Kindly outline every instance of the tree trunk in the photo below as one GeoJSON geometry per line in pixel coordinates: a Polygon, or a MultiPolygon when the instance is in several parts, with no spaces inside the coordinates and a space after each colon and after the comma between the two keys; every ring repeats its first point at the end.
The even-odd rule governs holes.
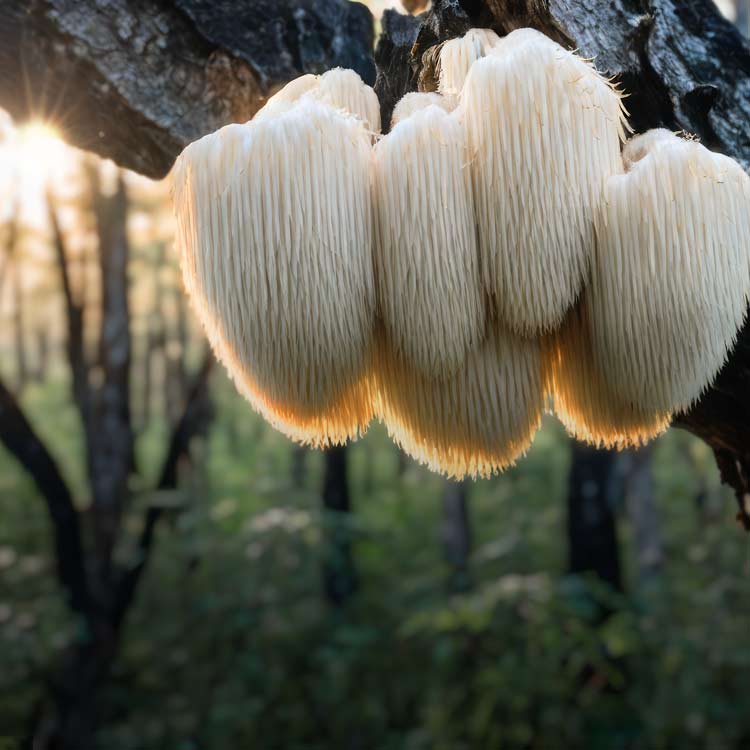
{"type": "Polygon", "coordinates": [[[598,450],[574,441],[572,445],[572,459],[569,480],[567,529],[568,533],[569,568],[572,573],[584,574],[592,573],[615,590],[622,590],[622,583],[613,496],[613,472],[617,454],[612,451],[598,450]]]}
{"type": "Polygon", "coordinates": [[[329,602],[335,606],[342,606],[357,589],[357,575],[353,555],[351,535],[351,503],[348,482],[347,459],[347,445],[330,447],[324,454],[325,466],[323,490],[322,496],[324,515],[323,521],[325,530],[323,572],[324,591],[329,602]]]}
{"type": "Polygon", "coordinates": [[[469,559],[472,541],[468,505],[468,482],[445,479],[443,491],[441,537],[446,560],[451,568],[450,589],[455,590],[463,590],[469,587],[469,559]]]}
{"type": "Polygon", "coordinates": [[[651,444],[638,451],[630,451],[622,456],[626,466],[625,491],[627,511],[632,530],[639,584],[648,586],[659,574],[662,567],[664,555],[659,514],[655,500],[651,464],[653,450],[651,444]]]}
{"type": "Polygon", "coordinates": [[[24,313],[24,297],[22,281],[22,271],[17,248],[14,252],[12,271],[13,315],[13,331],[16,367],[16,390],[19,394],[29,381],[29,371],[26,348],[24,313]]]}
{"type": "Polygon", "coordinates": [[[292,485],[297,489],[302,489],[305,484],[307,471],[306,470],[307,457],[309,452],[307,447],[293,443],[291,450],[291,475],[292,485]]]}

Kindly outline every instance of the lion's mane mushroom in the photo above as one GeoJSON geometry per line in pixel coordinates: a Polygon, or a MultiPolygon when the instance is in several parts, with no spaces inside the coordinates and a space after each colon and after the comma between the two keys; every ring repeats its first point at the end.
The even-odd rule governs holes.
{"type": "Polygon", "coordinates": [[[442,380],[420,373],[391,354],[388,344],[378,337],[375,373],[376,390],[376,411],[392,438],[410,455],[433,470],[457,478],[468,475],[486,477],[511,465],[528,449],[541,422],[544,394],[539,342],[529,339],[524,339],[493,325],[484,342],[469,353],[464,363],[453,376],[442,380]]]}
{"type": "Polygon", "coordinates": [[[620,145],[625,129],[620,94],[585,61],[535,30],[520,29],[503,38],[470,68],[456,112],[467,130],[472,161],[473,185],[481,255],[488,290],[494,295],[500,319],[515,331],[529,336],[557,327],[582,290],[594,243],[594,222],[608,176],[623,172],[620,145]]]}
{"type": "Polygon", "coordinates": [[[561,327],[542,339],[542,353],[547,393],[551,398],[555,414],[573,437],[598,447],[623,448],[641,446],[667,429],[671,420],[670,413],[643,409],[621,398],[610,386],[610,377],[599,367],[596,357],[592,357],[592,343],[589,308],[585,296],[568,314],[561,327]]]}
{"type": "Polygon", "coordinates": [[[644,410],[677,411],[687,409],[712,382],[725,361],[745,317],[750,291],[750,178],[734,160],[711,152],[699,143],[662,130],[635,137],[625,146],[623,157],[629,171],[609,179],[598,232],[598,245],[588,296],[591,313],[593,353],[608,376],[613,392],[644,410]]]}
{"type": "Polygon", "coordinates": [[[187,146],[174,168],[174,193],[183,279],[215,350],[246,397],[269,421],[297,440],[322,445],[356,436],[370,422],[371,406],[368,388],[375,300],[371,249],[370,138],[361,121],[325,104],[302,97],[293,107],[244,125],[228,126],[187,146]]]}
{"type": "Polygon", "coordinates": [[[484,57],[494,47],[500,43],[500,38],[493,30],[476,28],[468,31],[464,36],[446,41],[442,46],[439,55],[439,75],[438,84],[439,92],[446,97],[455,97],[460,94],[468,73],[474,62],[484,57]]]}
{"type": "Polygon", "coordinates": [[[431,104],[399,122],[375,147],[373,166],[376,215],[375,267],[379,294],[379,307],[388,341],[395,355],[434,378],[450,375],[462,364],[469,349],[482,341],[485,324],[485,302],[479,265],[465,134],[458,121],[439,107],[431,104]]]}
{"type": "Polygon", "coordinates": [[[290,81],[267,101],[263,108],[258,111],[253,119],[259,120],[277,116],[304,98],[315,99],[359,118],[370,133],[375,134],[381,130],[379,101],[373,89],[362,81],[361,77],[354,71],[349,69],[335,68],[321,75],[306,74],[290,81]]]}
{"type": "Polygon", "coordinates": [[[416,112],[430,106],[437,106],[448,112],[452,111],[455,107],[456,102],[452,99],[435,92],[411,92],[406,94],[399,100],[394,109],[391,119],[391,129],[401,121],[409,117],[416,112]]]}

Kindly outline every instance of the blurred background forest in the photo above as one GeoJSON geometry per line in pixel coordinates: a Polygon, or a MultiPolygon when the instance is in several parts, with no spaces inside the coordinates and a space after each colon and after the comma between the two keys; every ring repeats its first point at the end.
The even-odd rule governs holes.
{"type": "MultiPolygon", "coordinates": [[[[100,747],[109,750],[188,750],[229,748],[455,750],[466,748],[721,749],[750,748],[750,539],[736,527],[734,499],[721,482],[709,447],[676,429],[638,453],[597,452],[573,443],[554,419],[548,417],[528,456],[509,472],[489,480],[453,483],[430,473],[399,453],[378,424],[357,444],[323,453],[296,447],[268,427],[239,396],[212,359],[183,296],[175,252],[168,180],[157,184],[66,146],[40,123],[17,128],[5,117],[0,128],[0,517],[0,746],[26,737],[36,747],[100,747]]],[[[724,0],[721,9],[747,31],[749,4],[724,0]]],[[[375,11],[397,3],[372,2],[375,11]]]]}

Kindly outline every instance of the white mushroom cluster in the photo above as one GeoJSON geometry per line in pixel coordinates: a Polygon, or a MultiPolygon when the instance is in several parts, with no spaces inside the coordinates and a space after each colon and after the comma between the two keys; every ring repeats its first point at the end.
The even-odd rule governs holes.
{"type": "Polygon", "coordinates": [[[503,37],[477,28],[441,48],[437,93],[409,93],[395,106],[389,134],[381,136],[378,97],[354,72],[339,69],[289,82],[245,125],[230,125],[186,147],[174,170],[174,194],[184,283],[215,351],[246,398],[274,426],[293,439],[320,447],[357,438],[377,416],[403,449],[432,468],[452,476],[484,476],[507,467],[528,449],[548,404],[574,436],[602,446],[641,444],[666,428],[674,413],[692,405],[720,372],[743,322],[750,294],[750,179],[737,163],[667,131],[654,131],[625,141],[627,128],[621,93],[588,62],[535,31],[523,28],[503,37]]]}

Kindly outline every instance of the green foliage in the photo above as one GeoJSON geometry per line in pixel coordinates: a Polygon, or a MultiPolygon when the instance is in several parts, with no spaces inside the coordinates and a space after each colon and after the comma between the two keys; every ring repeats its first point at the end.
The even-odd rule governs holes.
{"type": "MultiPolygon", "coordinates": [[[[616,596],[591,581],[565,576],[565,495],[570,446],[556,422],[546,424],[528,457],[503,476],[471,485],[470,505],[475,544],[469,591],[452,595],[439,541],[441,479],[409,462],[399,477],[397,452],[379,427],[350,451],[351,488],[356,511],[347,525],[359,570],[360,590],[346,607],[337,611],[323,602],[321,571],[325,539],[319,496],[323,468],[320,453],[308,454],[304,485],[294,486],[291,445],[253,416],[225,382],[216,380],[217,419],[196,471],[184,477],[183,491],[167,499],[169,511],[159,530],[155,552],[123,634],[121,653],[104,696],[100,746],[109,750],[173,750],[377,748],[381,750],[555,749],[620,750],[736,750],[750,746],[749,541],[733,524],[732,500],[720,486],[708,449],[685,434],[673,431],[660,441],[654,456],[654,473],[667,557],[661,574],[646,585],[637,581],[627,520],[620,524],[628,578],[626,595],[616,596]]],[[[33,487],[5,453],[0,457],[0,736],[20,736],[77,628],[56,585],[47,518],[33,487]]],[[[77,488],[78,436],[73,412],[56,407],[68,398],[63,386],[51,385],[25,395],[25,406],[43,429],[77,488]]],[[[158,425],[140,437],[139,461],[152,487],[166,428],[158,425]]],[[[136,494],[127,522],[128,536],[119,554],[127,556],[149,494],[136,494]]]]}

